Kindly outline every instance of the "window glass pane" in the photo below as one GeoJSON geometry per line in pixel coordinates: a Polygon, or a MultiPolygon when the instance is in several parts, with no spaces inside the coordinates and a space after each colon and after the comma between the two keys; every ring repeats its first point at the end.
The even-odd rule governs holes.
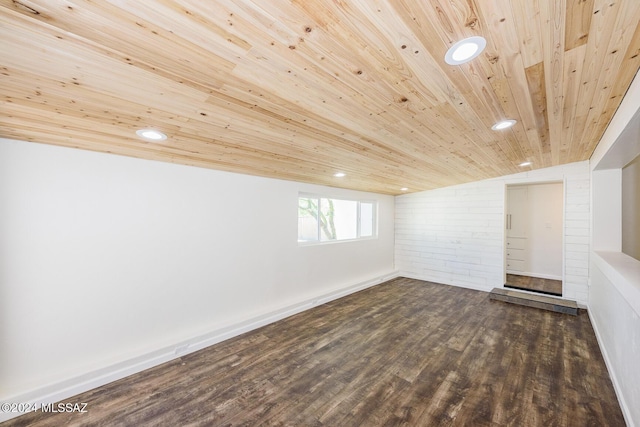
{"type": "Polygon", "coordinates": [[[376,202],[362,202],[355,200],[347,200],[324,198],[320,196],[300,194],[298,198],[298,243],[317,243],[375,237],[376,233],[376,202]]]}
{"type": "Polygon", "coordinates": [[[319,200],[321,205],[320,214],[320,240],[323,241],[336,240],[335,219],[335,205],[332,199],[323,198],[319,200]]]}
{"type": "Polygon", "coordinates": [[[321,199],[321,241],[332,240],[338,240],[353,239],[357,238],[357,210],[358,202],[356,201],[333,199],[321,199]]]}
{"type": "Polygon", "coordinates": [[[360,237],[369,237],[373,236],[373,231],[374,219],[373,214],[374,212],[373,207],[374,207],[373,203],[362,202],[360,205],[360,237]]]}
{"type": "Polygon", "coordinates": [[[306,197],[299,197],[298,222],[298,241],[303,242],[318,241],[318,222],[317,218],[318,210],[318,199],[306,197]]]}

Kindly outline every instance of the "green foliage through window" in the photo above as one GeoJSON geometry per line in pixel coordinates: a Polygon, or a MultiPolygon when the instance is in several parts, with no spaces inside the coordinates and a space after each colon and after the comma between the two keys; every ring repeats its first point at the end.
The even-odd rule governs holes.
{"type": "Polygon", "coordinates": [[[298,241],[304,243],[333,241],[375,237],[375,202],[349,200],[325,198],[319,196],[301,195],[298,200],[298,241]]]}

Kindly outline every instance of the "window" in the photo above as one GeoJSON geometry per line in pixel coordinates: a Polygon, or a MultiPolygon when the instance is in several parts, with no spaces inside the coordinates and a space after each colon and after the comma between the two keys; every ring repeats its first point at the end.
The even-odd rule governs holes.
{"type": "Polygon", "coordinates": [[[298,201],[298,243],[316,243],[367,238],[373,238],[376,234],[376,203],[371,201],[360,201],[329,198],[313,195],[300,195],[298,201]]]}

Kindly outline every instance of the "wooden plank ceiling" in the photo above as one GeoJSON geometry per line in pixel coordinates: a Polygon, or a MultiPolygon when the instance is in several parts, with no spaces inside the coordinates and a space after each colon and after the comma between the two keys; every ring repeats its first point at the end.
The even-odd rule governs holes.
{"type": "Polygon", "coordinates": [[[0,47],[2,103],[0,121],[0,136],[250,174],[390,194],[424,190],[588,159],[637,72],[640,62],[640,0],[147,0],[88,1],[80,0],[0,0],[0,47]],[[487,47],[481,56],[464,65],[450,66],[443,61],[446,50],[456,41],[476,34],[487,38],[487,47]],[[139,139],[134,131],[146,127],[161,129],[169,138],[157,144],[139,139]],[[507,118],[518,120],[513,129],[492,131],[494,122],[507,118]],[[518,165],[531,160],[531,167],[518,165]],[[344,171],[343,179],[332,176],[344,171]]]}

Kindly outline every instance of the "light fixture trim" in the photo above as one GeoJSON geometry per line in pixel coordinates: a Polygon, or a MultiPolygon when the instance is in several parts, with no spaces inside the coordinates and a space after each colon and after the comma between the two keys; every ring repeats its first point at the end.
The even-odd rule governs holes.
{"type": "Polygon", "coordinates": [[[346,176],[346,174],[342,172],[336,172],[338,173],[334,173],[334,177],[341,178],[346,176]]]}
{"type": "Polygon", "coordinates": [[[530,161],[526,161],[521,163],[518,165],[521,167],[523,167],[529,166],[533,163],[530,161]]]}
{"type": "Polygon", "coordinates": [[[486,46],[486,40],[480,36],[473,36],[459,41],[453,44],[445,54],[445,62],[450,65],[459,65],[471,61],[482,53],[486,46]]]}
{"type": "Polygon", "coordinates": [[[159,142],[157,141],[162,141],[167,139],[167,135],[160,131],[155,129],[146,128],[144,129],[140,129],[135,132],[138,136],[147,140],[154,141],[159,142]]]}
{"type": "Polygon", "coordinates": [[[490,128],[493,130],[503,130],[511,127],[516,124],[516,120],[510,119],[506,120],[503,120],[496,123],[490,128]]]}

